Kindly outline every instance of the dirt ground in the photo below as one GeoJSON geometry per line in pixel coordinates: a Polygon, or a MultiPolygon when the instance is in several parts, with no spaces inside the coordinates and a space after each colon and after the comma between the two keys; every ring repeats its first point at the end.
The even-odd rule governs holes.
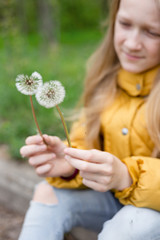
{"type": "Polygon", "coordinates": [[[2,205],[0,205],[0,240],[18,240],[18,238],[21,228],[24,216],[21,215],[15,212],[11,211],[2,205]]]}

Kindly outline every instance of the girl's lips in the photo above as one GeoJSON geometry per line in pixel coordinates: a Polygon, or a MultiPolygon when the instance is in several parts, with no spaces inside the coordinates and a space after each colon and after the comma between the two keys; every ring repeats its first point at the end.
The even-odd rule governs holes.
{"type": "Polygon", "coordinates": [[[125,52],[124,53],[127,58],[127,59],[132,60],[138,60],[144,58],[141,56],[133,55],[129,53],[125,52]]]}

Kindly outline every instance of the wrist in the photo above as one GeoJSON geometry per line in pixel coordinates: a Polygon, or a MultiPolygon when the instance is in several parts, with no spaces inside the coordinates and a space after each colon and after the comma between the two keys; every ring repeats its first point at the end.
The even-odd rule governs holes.
{"type": "Polygon", "coordinates": [[[117,189],[118,191],[122,191],[126,188],[130,187],[132,185],[133,181],[129,173],[127,166],[124,164],[123,163],[123,168],[120,181],[119,182],[117,189]]]}

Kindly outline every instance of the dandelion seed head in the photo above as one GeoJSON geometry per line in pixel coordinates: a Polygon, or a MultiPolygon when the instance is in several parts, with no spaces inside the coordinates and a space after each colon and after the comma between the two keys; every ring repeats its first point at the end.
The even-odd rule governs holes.
{"type": "Polygon", "coordinates": [[[39,87],[41,87],[43,83],[42,80],[42,76],[37,72],[35,72],[30,76],[22,74],[18,75],[16,78],[16,84],[17,90],[23,94],[28,95],[33,95],[37,92],[39,87]]]}
{"type": "Polygon", "coordinates": [[[55,80],[51,80],[51,81],[44,83],[44,85],[43,86],[39,88],[38,92],[36,94],[36,98],[39,104],[47,108],[51,108],[63,102],[65,95],[65,90],[61,83],[59,81],[55,80]]]}
{"type": "Polygon", "coordinates": [[[42,76],[37,72],[36,71],[32,73],[31,76],[32,77],[35,79],[37,79],[42,80],[42,76]]]}

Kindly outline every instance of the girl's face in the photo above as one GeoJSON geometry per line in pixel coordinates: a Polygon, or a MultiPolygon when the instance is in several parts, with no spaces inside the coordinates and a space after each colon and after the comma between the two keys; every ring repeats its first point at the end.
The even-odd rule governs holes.
{"type": "Polygon", "coordinates": [[[154,0],[121,0],[119,9],[117,13],[115,24],[114,37],[114,44],[115,50],[117,54],[122,67],[126,70],[135,73],[139,73],[149,69],[159,64],[160,64],[160,8],[158,8],[154,0]]]}

